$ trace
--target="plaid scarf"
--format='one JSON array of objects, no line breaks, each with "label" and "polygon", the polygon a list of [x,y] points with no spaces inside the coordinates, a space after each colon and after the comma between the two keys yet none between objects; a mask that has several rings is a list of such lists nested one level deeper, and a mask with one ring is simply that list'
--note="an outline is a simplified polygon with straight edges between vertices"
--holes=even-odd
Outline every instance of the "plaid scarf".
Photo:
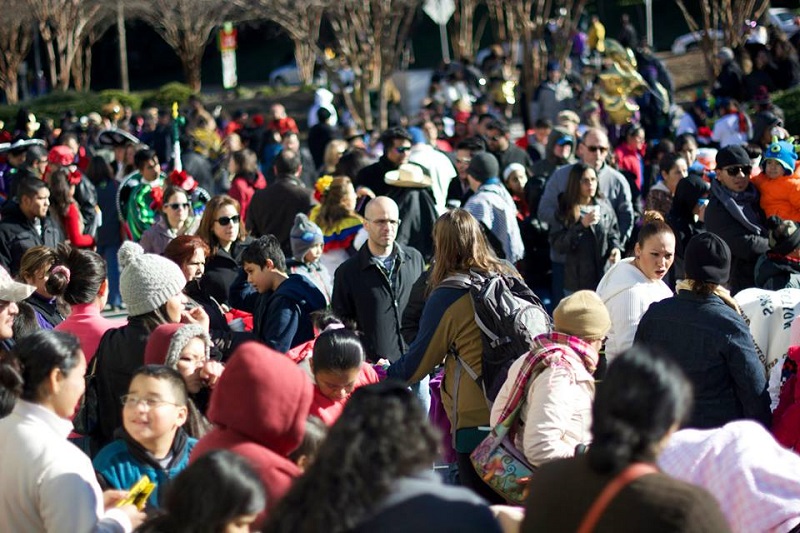
[{"label": "plaid scarf", "polygon": [[512,392],[505,405],[498,420],[498,424],[511,415],[525,395],[529,381],[548,367],[572,368],[570,362],[579,364],[585,367],[588,372],[593,374],[596,369],[599,358],[599,354],[589,344],[577,337],[555,332],[538,335],[534,338],[530,352],[524,356],[525,360],[516,378]]}]

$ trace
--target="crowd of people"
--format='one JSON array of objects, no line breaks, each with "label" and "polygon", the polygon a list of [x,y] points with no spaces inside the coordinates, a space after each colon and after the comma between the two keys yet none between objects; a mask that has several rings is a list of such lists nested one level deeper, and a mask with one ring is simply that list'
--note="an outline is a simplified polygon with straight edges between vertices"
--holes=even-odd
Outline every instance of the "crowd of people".
[{"label": "crowd of people", "polygon": [[[523,108],[532,127],[515,140],[509,119],[518,119],[502,88],[515,75],[501,46],[478,66],[463,61],[435,74],[418,116],[401,116],[381,133],[359,131],[328,89],[319,89],[304,131],[278,102],[265,114],[208,112],[199,96],[189,99],[180,128],[167,110],[65,116],[57,128],[23,109],[0,149],[0,343],[0,531],[593,531],[800,531],[800,404],[796,392],[800,324],[791,292],[800,289],[800,168],[796,149],[768,92],[800,83],[797,49],[780,36],[719,53],[721,73],[710,94],[696,98],[681,120],[670,121],[671,80],[626,19],[617,45],[606,39],[603,24],[595,16],[567,62],[550,61],[545,81]],[[621,125],[597,90],[606,48],[620,46],[634,48],[645,90],[628,96],[634,113]],[[522,302],[544,319],[519,325],[529,336],[526,348],[507,360],[498,383],[490,382],[485,359],[507,340],[491,335],[478,311],[488,306],[507,319]],[[476,302],[476,279],[500,281],[501,292]],[[128,497],[143,475],[154,485],[142,502]],[[745,319],[744,301],[779,302]],[[497,463],[485,459],[487,451],[506,454]],[[531,473],[519,478],[505,459]]]}]

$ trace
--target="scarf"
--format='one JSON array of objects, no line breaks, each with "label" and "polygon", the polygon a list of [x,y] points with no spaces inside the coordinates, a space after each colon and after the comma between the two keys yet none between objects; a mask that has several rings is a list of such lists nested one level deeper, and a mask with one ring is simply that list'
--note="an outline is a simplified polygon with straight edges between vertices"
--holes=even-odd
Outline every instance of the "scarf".
[{"label": "scarf", "polygon": [[527,355],[514,383],[513,392],[509,397],[498,419],[498,424],[511,415],[522,399],[532,378],[549,367],[571,368],[571,363],[584,366],[591,375],[595,372],[599,359],[599,354],[589,344],[577,337],[557,332],[540,334],[533,340],[531,350]]},{"label": "scarf", "polygon": [[759,198],[759,194],[757,190],[754,186],[749,185],[745,191],[737,193],[729,190],[716,180],[712,180],[711,187],[712,194],[721,202],[723,206],[733,218],[745,227],[751,233],[758,235],[764,235],[765,231],[757,221],[758,219],[757,212],[753,206],[758,204]]},{"label": "scarf", "polygon": [[[717,296],[727,305],[739,314],[742,315],[741,310],[738,304],[731,295],[729,290],[721,285],[717,285],[713,293]],[[676,283],[676,293],[682,290],[689,291],[693,291],[695,280],[686,279],[685,280],[681,280]]]}]

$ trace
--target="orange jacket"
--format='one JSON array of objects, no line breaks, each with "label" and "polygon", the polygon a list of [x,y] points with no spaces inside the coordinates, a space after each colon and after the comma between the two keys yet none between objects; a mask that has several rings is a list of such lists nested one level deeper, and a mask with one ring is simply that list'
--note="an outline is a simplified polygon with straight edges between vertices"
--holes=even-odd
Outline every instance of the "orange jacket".
[{"label": "orange jacket", "polygon": [[796,170],[794,174],[776,179],[769,179],[764,172],[750,179],[761,194],[760,204],[767,217],[776,215],[785,220],[791,220],[800,222],[800,171]]}]

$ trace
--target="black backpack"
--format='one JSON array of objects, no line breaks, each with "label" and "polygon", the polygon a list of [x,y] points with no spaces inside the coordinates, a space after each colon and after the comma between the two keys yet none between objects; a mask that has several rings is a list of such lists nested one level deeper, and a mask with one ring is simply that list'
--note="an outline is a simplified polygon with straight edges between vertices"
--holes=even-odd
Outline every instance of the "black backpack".
[{"label": "black backpack", "polygon": [[475,312],[474,318],[480,330],[483,344],[482,371],[480,377],[460,358],[455,347],[451,346],[449,353],[455,357],[469,375],[481,386],[488,401],[493,402],[506,379],[509,368],[516,359],[530,351],[533,337],[553,331],[551,320],[540,300],[521,278],[502,274],[489,274],[472,270],[469,274],[457,274],[444,280],[439,286],[454,288],[469,288]]}]

